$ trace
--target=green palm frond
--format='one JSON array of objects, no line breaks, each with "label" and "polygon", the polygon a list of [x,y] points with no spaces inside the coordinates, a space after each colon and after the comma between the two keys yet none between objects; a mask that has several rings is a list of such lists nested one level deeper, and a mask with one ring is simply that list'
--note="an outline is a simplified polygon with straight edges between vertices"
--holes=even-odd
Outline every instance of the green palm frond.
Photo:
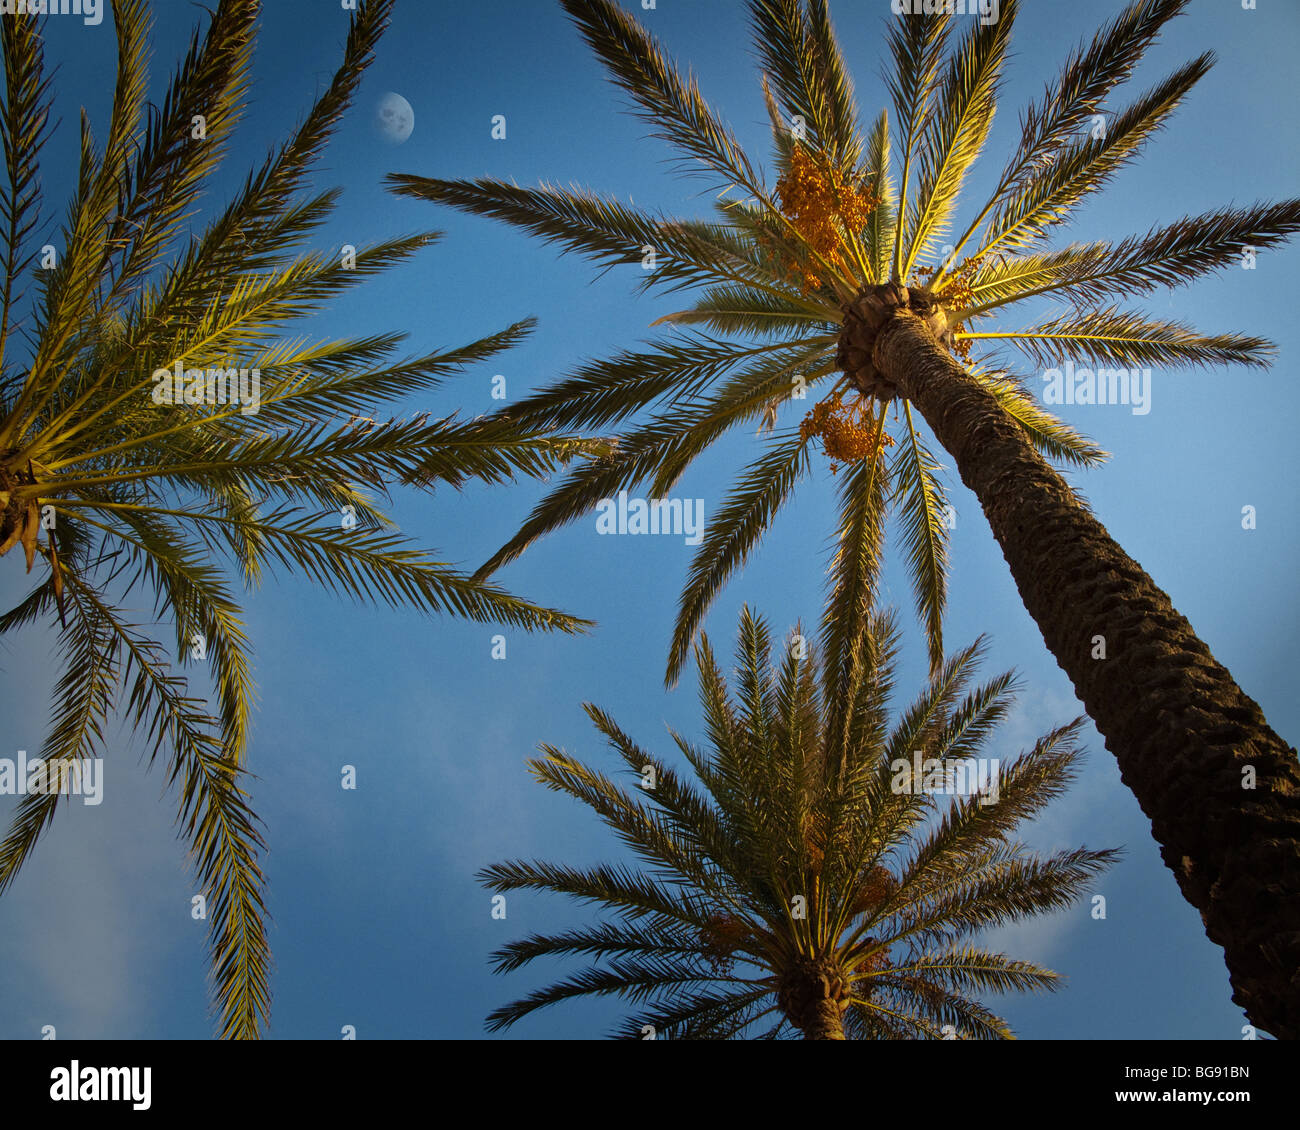
[{"label": "green palm frond", "polygon": [[796,434],[782,440],[750,467],[709,525],[685,588],[671,646],[667,680],[674,683],[688,658],[690,645],[707,611],[710,600],[719,590],[727,577],[743,564],[748,554],[761,537],[802,474],[808,471],[807,439]]},{"label": "green palm frond", "polygon": [[1078,132],[1113,88],[1128,79],[1166,23],[1185,8],[1188,0],[1136,0],[1094,35],[1086,48],[1076,49],[1063,66],[1058,79],[1049,84],[1044,99],[1028,108],[1022,123],[1022,141],[1009,167],[1019,171],[1049,158],[1062,142]]},{"label": "green palm frond", "polygon": [[1097,243],[1085,244],[1074,243],[1060,250],[1019,255],[999,255],[983,262],[970,288],[971,296],[967,304],[953,314],[959,322],[982,315],[1003,305],[1009,305],[1036,294],[1050,292],[1059,281],[1076,273],[1082,277],[1106,255],[1106,245]]},{"label": "green palm frond", "polygon": [[661,499],[683,473],[687,465],[735,424],[765,414],[772,402],[790,394],[796,377],[812,385],[828,373],[829,365],[819,360],[828,345],[824,339],[813,338],[800,342],[783,344],[780,348],[754,351],[762,360],[734,375],[712,398],[675,406],[619,440],[612,451],[573,471],[537,505],[518,533],[478,571],[482,578],[522,554],[529,545],[548,532],[585,516],[602,502],[649,481],[651,496]]},{"label": "green palm frond", "polygon": [[1008,959],[1003,955],[986,953],[973,947],[963,947],[949,953],[919,958],[913,963],[898,970],[900,974],[941,972],[959,988],[981,991],[1028,991],[1039,988],[1056,988],[1059,981],[1058,976],[1029,962]]},{"label": "green palm frond", "polygon": [[974,931],[1003,925],[1013,920],[1067,908],[1083,894],[1096,874],[1113,859],[1115,852],[1097,853],[1080,848],[1043,859],[999,861],[996,868],[981,869],[961,880],[954,880],[927,897],[904,916],[906,924],[897,935],[899,941],[921,937],[933,944],[947,944]]},{"label": "green palm frond", "polygon": [[962,314],[981,314],[1005,304],[1044,294],[1057,294],[1078,303],[1096,303],[1113,296],[1144,295],[1160,287],[1177,287],[1218,270],[1246,265],[1246,253],[1275,247],[1300,229],[1300,199],[1269,205],[1258,204],[1247,208],[1227,208],[1150,230],[1145,236],[1132,236],[1117,244],[1073,245],[1063,251],[1012,261],[980,278],[972,288],[975,304]]},{"label": "green palm frond", "polygon": [[[0,366],[2,370],[12,307],[21,301],[21,293],[15,290],[35,260],[35,249],[27,249],[28,241],[38,225],[41,201],[38,180],[40,154],[50,131],[49,102],[51,79],[44,74],[43,48],[33,20],[8,20],[0,22],[0,47],[4,61],[4,106],[0,118],[0,143],[4,153],[5,175],[0,184],[0,237],[3,241],[3,291],[0,295]],[[6,378],[0,386],[5,401],[10,397],[10,381]]]},{"label": "green palm frond", "polygon": [[[652,783],[658,805],[670,823],[672,835],[687,846],[696,860],[738,861],[728,828],[718,817],[707,796],[663,761],[636,745],[607,713],[590,703],[583,707],[596,728],[622,757],[629,771],[637,776],[639,786],[645,788],[646,768],[653,770]],[[713,776],[706,763],[693,761],[692,766],[702,781]]]},{"label": "green palm frond", "polygon": [[690,424],[673,429],[667,421],[657,421],[655,425],[646,427],[632,440],[622,440],[614,452],[570,472],[535,508],[516,534],[483,565],[475,575],[476,580],[485,578],[510,561],[519,557],[528,547],[547,533],[587,516],[603,502],[617,497],[621,490],[632,490],[652,476],[665,453]]},{"label": "green palm frond", "polygon": [[466,345],[391,364],[386,363],[403,338],[396,334],[378,335],[365,339],[269,350],[257,358],[266,386],[258,416],[263,427],[288,427],[331,416],[361,420],[378,406],[396,401],[414,393],[438,388],[446,377],[466,371],[522,341],[535,326],[534,319],[525,319],[499,332]]},{"label": "green palm frond", "polygon": [[651,930],[642,926],[602,924],[592,928],[582,928],[551,935],[533,935],[526,939],[507,944],[493,954],[494,972],[506,973],[522,967],[539,956],[578,954],[598,956],[609,954],[642,952],[663,954],[675,950],[683,954],[702,954],[703,944],[684,927],[661,923]]},{"label": "green palm frond", "polygon": [[773,1006],[763,1006],[770,995],[762,986],[730,992],[705,991],[676,994],[673,1005],[653,1007],[630,1017],[611,1033],[613,1038],[643,1040],[653,1031],[656,1039],[697,1040],[723,1040],[732,1038],[743,1029],[774,1012]]},{"label": "green palm frond", "polygon": [[[142,42],[145,8],[136,2],[125,6],[115,17],[118,45],[117,81],[107,144],[98,155],[84,113],[81,125],[81,164],[78,187],[65,232],[63,260],[44,275],[43,302],[34,313],[36,343],[25,385],[15,407],[0,427],[0,447],[7,447],[34,424],[35,414],[62,388],[54,373],[75,367],[75,358],[117,312],[121,294],[101,298],[104,283],[125,285],[152,268],[209,174],[218,166],[245,97],[256,11],[232,2],[222,2],[215,11],[206,36],[194,35],[187,57],[170,85],[163,107],[154,120],[155,133],[140,147]],[[191,145],[194,116],[205,119],[209,140],[202,146]],[[158,222],[150,233],[132,211],[151,205]],[[131,201],[123,203],[123,182],[135,188]],[[142,234],[134,241],[125,234],[128,228]]]},{"label": "green palm frond", "polygon": [[[85,614],[75,592],[70,594],[72,616],[59,642],[62,673],[56,686],[49,730],[39,756],[60,771],[62,766],[73,766],[102,754],[105,721],[110,711],[119,668],[115,638],[101,618]],[[41,835],[52,822],[61,794],[54,792],[28,794],[20,801],[7,834],[0,844],[0,893],[9,888]]]},{"label": "green palm frond", "polygon": [[548,746],[541,746],[547,758],[530,761],[529,766],[538,781],[550,788],[564,792],[588,805],[617,833],[620,839],[652,866],[671,870],[687,879],[712,897],[725,897],[725,891],[715,887],[711,874],[689,842],[675,837],[670,823],[656,813],[647,812],[632,797],[604,775],[589,769],[564,751]]},{"label": "green palm frond", "polygon": [[625,10],[610,0],[561,0],[572,20],[606,68],[611,80],[628,94],[636,107],[633,112],[651,127],[654,135],[682,150],[692,161],[683,168],[697,174],[701,163],[711,172],[713,181],[722,185],[736,184],[753,193],[759,180],[730,129],[720,122],[704,100],[693,78],[683,78],[668,60],[659,45]]},{"label": "green palm frond", "polygon": [[853,84],[832,23],[828,0],[809,0],[806,15],[808,49],[812,55],[815,73],[819,74],[826,104],[830,143],[826,148],[836,161],[846,166],[856,165],[862,157],[862,142],[857,125],[858,113]]},{"label": "green palm frond", "polygon": [[901,144],[901,167],[895,238],[891,258],[891,281],[902,281],[907,256],[903,237],[909,210],[909,190],[918,149],[933,100],[940,84],[944,54],[952,24],[948,14],[940,8],[934,13],[912,13],[907,19],[892,19],[887,34],[887,44],[895,67],[885,76]]},{"label": "green palm frond", "polygon": [[[838,542],[829,572],[827,603],[821,626],[821,643],[827,659],[826,670],[845,682],[826,688],[825,698],[832,715],[831,733],[842,734],[844,729],[834,722],[841,717],[847,720],[849,699],[847,680],[851,677],[864,640],[859,636],[870,626],[862,603],[871,603],[869,579],[878,576],[882,566],[884,498],[886,475],[879,450],[874,448],[867,458],[850,469],[840,487],[840,512]],[[877,420],[877,435],[882,438],[885,419],[883,412]]]},{"label": "green palm frond", "polygon": [[[1025,962],[1007,962],[999,955],[984,955],[977,952],[963,951],[955,954],[936,954],[920,965],[916,973],[902,972],[872,979],[873,995],[857,1005],[867,1024],[888,1017],[901,1020],[925,1036],[953,1032],[955,1038],[989,1040],[1015,1039],[1009,1025],[977,1001],[947,988],[943,980],[965,958],[974,969],[989,972],[984,981],[988,987],[1005,986],[997,991],[1025,991],[1050,990],[1057,987],[1054,974],[1035,978],[1029,971],[1037,968]],[[996,962],[1000,960],[1014,969],[998,979]],[[981,963],[980,958],[992,959],[990,963]],[[1015,967],[1025,967],[1024,973]]]},{"label": "green palm frond", "polygon": [[975,23],[954,50],[936,96],[936,112],[927,119],[919,142],[917,191],[908,219],[907,254],[898,276],[906,278],[919,258],[926,256],[945,234],[967,172],[981,152],[993,122],[999,82],[1017,12],[1015,0],[1005,0],[997,21]]},{"label": "green palm frond", "polygon": [[702,395],[727,369],[767,353],[768,346],[752,347],[694,334],[685,334],[657,343],[654,350],[625,352],[580,368],[573,376],[518,401],[504,413],[509,419],[534,428],[601,428],[637,410],[655,405],[666,410]]},{"label": "green palm frond", "polygon": [[227,587],[223,571],[212,563],[203,544],[182,534],[165,515],[143,508],[114,510],[115,523],[99,522],[65,507],[61,513],[104,536],[104,545],[121,549],[123,566],[135,565],[134,574],[120,585],[125,594],[139,587],[156,593],[155,616],[173,619],[178,656],[189,656],[195,634],[204,640],[204,648],[215,678],[224,735],[232,750],[245,748],[252,705],[252,668],[249,643],[242,629],[241,610]]},{"label": "green palm frond", "polygon": [[497,219],[525,229],[545,242],[558,244],[564,252],[581,254],[606,269],[616,266],[642,266],[646,247],[656,251],[656,270],[644,273],[643,286],[673,283],[686,286],[718,282],[728,278],[698,261],[700,248],[662,218],[643,214],[615,200],[575,187],[566,189],[544,184],[533,190],[484,177],[473,181],[450,181],[391,173],[386,180],[395,194],[447,204],[472,213]]},{"label": "green palm frond", "polygon": [[605,903],[616,906],[620,917],[627,921],[649,918],[683,922],[698,928],[706,924],[697,901],[680,899],[672,885],[652,876],[622,867],[601,865],[587,871],[535,861],[516,861],[491,865],[480,873],[484,886],[501,893],[520,890],[538,890],[564,894],[584,902]]},{"label": "green palm frond", "polygon": [[985,255],[996,249],[1022,249],[1039,240],[1049,227],[1062,223],[1083,198],[1105,186],[1123,166],[1139,154],[1143,146],[1167,121],[1189,91],[1208,72],[1214,59],[1210,52],[1183,66],[1112,121],[1106,121],[1104,133],[1064,147],[1049,168],[1041,171],[1021,189],[1008,197],[992,216],[977,253]]},{"label": "green palm frond", "polygon": [[916,595],[918,615],[925,626],[931,667],[936,668],[943,662],[942,625],[946,599],[946,583],[948,560],[948,535],[946,494],[936,474],[940,469],[934,457],[918,437],[909,405],[904,405],[908,434],[900,443],[891,471],[900,499],[903,544]]},{"label": "green palm frond", "polygon": [[823,331],[834,329],[826,320],[824,311],[813,310],[785,295],[740,286],[728,285],[709,288],[691,309],[662,317],[655,324],[704,324],[717,333],[783,337],[806,334],[813,328]]},{"label": "green palm frond", "polygon": [[266,847],[242,784],[246,774],[221,740],[218,720],[208,716],[204,702],[188,694],[185,680],[169,674],[165,655],[158,644],[136,631],[96,594],[93,588],[70,575],[71,599],[83,604],[83,614],[101,622],[121,654],[125,716],[151,746],[150,765],[167,749],[167,782],[180,793],[179,830],[190,846],[197,879],[211,906],[209,940],[212,988],[222,1038],[249,1038],[257,1035],[270,1007],[270,952],[265,929],[264,878],[257,856]]},{"label": "green palm frond", "polygon": [[868,218],[864,241],[873,271],[873,278],[864,281],[881,282],[888,278],[897,222],[895,188],[890,175],[890,140],[888,110],[882,110],[868,136],[865,159],[869,174],[867,184],[872,195],[879,202]]},{"label": "green palm frond", "polygon": [[861,158],[862,143],[857,131],[857,113],[851,80],[831,26],[829,10],[825,0],[814,0],[805,10],[801,0],[749,0],[748,4],[755,48],[765,74],[773,85],[788,119],[800,116],[805,120],[808,141],[817,149],[829,155],[838,167],[855,167]]},{"label": "green palm frond", "polygon": [[1020,331],[966,333],[958,336],[970,340],[993,343],[1004,342],[1021,350],[1039,367],[1050,367],[1065,353],[1119,366],[1165,365],[1170,366],[1236,364],[1265,367],[1275,350],[1267,340],[1239,334],[1201,335],[1184,323],[1149,320],[1141,314],[1112,307],[1080,314],[1068,314]]},{"label": "green palm frond", "polygon": [[985,370],[981,367],[971,369],[981,383],[991,392],[1006,412],[1017,422],[1040,453],[1061,462],[1081,467],[1099,465],[1109,457],[1108,453],[1080,433],[1039,406],[1020,381],[1005,372]]}]

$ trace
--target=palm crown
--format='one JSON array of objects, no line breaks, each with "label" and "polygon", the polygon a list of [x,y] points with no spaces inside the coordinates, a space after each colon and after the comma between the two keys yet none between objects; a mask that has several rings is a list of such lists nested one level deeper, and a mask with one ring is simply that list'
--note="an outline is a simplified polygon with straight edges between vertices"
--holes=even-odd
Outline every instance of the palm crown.
[{"label": "palm crown", "polygon": [[[347,596],[535,629],[581,630],[583,621],[528,603],[438,561],[397,533],[373,499],[390,485],[494,481],[553,470],[591,445],[484,420],[374,419],[378,409],[504,349],[528,332],[528,322],[451,351],[400,359],[401,334],[317,343],[281,338],[286,323],[315,312],[332,296],[429,246],[437,233],[423,233],[356,249],[355,260],[300,249],[331,214],[337,191],[299,195],[311,166],[347,107],[390,15],[391,0],[362,3],[353,19],[341,68],[295,133],[252,172],[226,208],[178,249],[200,193],[219,164],[246,100],[258,4],[222,0],[204,36],[196,34],[158,109],[145,106],[148,18],[145,0],[114,0],[118,69],[107,137],[97,145],[83,116],[80,170],[56,266],[40,250],[38,161],[49,132],[49,87],[36,20],[0,19],[7,93],[0,121],[6,166],[0,180],[3,292],[0,296],[0,555],[21,545],[29,572],[41,561],[37,586],[0,620],[0,632],[56,617],[63,669],[41,758],[54,767],[99,755],[105,723],[119,707],[163,759],[180,797],[179,821],[209,903],[214,990],[223,1036],[257,1035],[270,1001],[258,826],[241,783],[253,691],[249,647],[224,558],[251,587],[268,571],[296,572]],[[0,891],[8,887],[55,814],[58,792],[26,795],[0,848]],[[156,616],[172,620],[180,661],[206,657],[219,706],[216,717],[171,665],[171,649],[125,609],[132,592],[154,597]],[[208,386],[206,373],[258,373],[260,405]],[[174,367],[200,379],[156,400],[154,373]],[[21,286],[35,263],[36,297],[25,304]]]},{"label": "palm crown", "polygon": [[623,1037],[707,1038],[804,1036],[808,1038],[1011,1038],[1010,1028],[977,999],[982,992],[1055,988],[1056,973],[975,945],[978,930],[1069,906],[1116,853],[1078,849],[1041,858],[1010,837],[1016,827],[1060,794],[1073,775],[1080,718],[1043,736],[1028,752],[994,767],[982,790],[941,802],[935,794],[976,757],[1013,702],[1014,679],[1007,673],[966,692],[982,650],[982,640],[949,659],[891,728],[889,718],[897,639],[892,617],[869,612],[854,621],[852,648],[818,661],[797,633],[773,669],[769,630],[745,609],[740,621],[736,689],[730,693],[705,635],[696,648],[708,750],[672,734],[695,780],[637,746],[604,711],[588,704],[587,713],[638,783],[628,789],[550,745],[529,765],[540,782],[585,802],[634,851],[646,870],[608,864],[584,870],[543,862],[508,862],[486,868],[480,877],[493,890],[545,889],[595,904],[614,917],[595,926],[515,941],[494,954],[497,971],[510,971],[542,956],[590,956],[596,963],[491,1014],[488,1027],[500,1029],[545,1006],[583,995],[618,994],[641,1009],[616,1032]]},{"label": "palm crown", "polygon": [[[864,131],[825,0],[747,0],[772,129],[773,178],[765,175],[638,21],[610,0],[561,0],[638,115],[681,154],[684,167],[721,189],[716,220],[683,220],[642,211],[591,191],[393,175],[393,190],[506,221],[606,266],[643,263],[647,247],[657,254],[640,287],[695,291],[693,306],[663,319],[681,331],[590,365],[501,413],[520,424],[583,428],[627,423],[616,454],[576,469],[537,506],[517,535],[484,566],[481,576],[514,558],[538,537],[589,512],[602,499],[642,484],[662,496],[702,452],[730,430],[755,421],[773,433],[764,452],[743,470],[697,551],[681,601],[667,672],[674,682],[712,599],[760,539],[809,466],[818,441],[841,476],[837,580],[868,567],[891,509],[896,516],[933,667],[941,660],[949,527],[945,489],[918,413],[872,365],[870,335],[854,302],[868,289],[889,283],[910,287],[911,304],[1047,458],[1078,467],[1100,463],[1106,453],[1040,406],[1000,359],[1009,346],[1039,366],[1060,352],[1119,367],[1266,363],[1273,348],[1263,339],[1230,333],[1209,335],[1117,304],[1163,286],[1176,286],[1238,261],[1244,247],[1270,247],[1300,227],[1300,202],[1225,209],[1122,239],[1047,248],[1049,234],[1138,155],[1212,63],[1209,53],[1192,60],[1124,108],[1101,110],[1184,0],[1137,0],[1070,57],[1042,97],[1025,111],[1021,139],[987,199],[957,228],[962,184],[988,138],[1018,5],[1006,0],[994,22],[962,21],[948,14],[895,16],[888,29],[891,104]],[[1012,329],[1001,322],[1008,308],[1044,295],[1065,304],[1065,313]],[[783,428],[781,406],[803,401]]]}]

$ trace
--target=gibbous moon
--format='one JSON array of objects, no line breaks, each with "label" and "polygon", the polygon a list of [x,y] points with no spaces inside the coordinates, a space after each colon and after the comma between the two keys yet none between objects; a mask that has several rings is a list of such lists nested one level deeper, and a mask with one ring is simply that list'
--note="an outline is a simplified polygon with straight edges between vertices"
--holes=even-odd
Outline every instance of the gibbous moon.
[{"label": "gibbous moon", "polygon": [[374,121],[376,132],[390,144],[399,145],[403,143],[411,136],[414,126],[414,114],[412,106],[402,95],[389,91],[376,105]]}]

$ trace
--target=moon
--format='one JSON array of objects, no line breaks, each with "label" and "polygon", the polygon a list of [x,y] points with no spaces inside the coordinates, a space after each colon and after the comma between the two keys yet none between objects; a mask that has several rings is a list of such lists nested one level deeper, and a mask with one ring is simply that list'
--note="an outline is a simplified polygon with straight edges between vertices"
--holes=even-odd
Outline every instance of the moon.
[{"label": "moon", "polygon": [[392,145],[401,145],[411,136],[414,126],[414,114],[412,106],[402,95],[388,91],[376,105],[374,120],[374,127],[379,136]]}]

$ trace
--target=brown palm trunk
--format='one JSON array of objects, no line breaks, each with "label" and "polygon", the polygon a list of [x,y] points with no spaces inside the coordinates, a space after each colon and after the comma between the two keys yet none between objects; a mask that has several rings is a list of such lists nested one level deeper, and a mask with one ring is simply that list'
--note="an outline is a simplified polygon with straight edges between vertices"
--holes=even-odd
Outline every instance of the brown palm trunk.
[{"label": "brown palm trunk", "polygon": [[796,960],[782,978],[778,993],[778,1001],[787,1018],[802,1032],[806,1040],[844,1040],[843,1015],[849,1003],[849,982],[837,964],[825,958],[816,959],[804,957]]},{"label": "brown palm trunk", "polygon": [[804,1013],[803,1033],[806,1040],[845,1040],[842,1022],[842,1012],[836,1003],[828,999],[824,999],[817,1002]]},{"label": "brown palm trunk", "polygon": [[[1282,1039],[1300,1038],[1300,764],[1294,751],[1269,727],[1258,705],[1245,694],[1143,569],[1125,554],[987,391],[943,348],[922,316],[866,296],[872,328],[871,359],[875,369],[921,412],[983,508],[1029,613],[1118,762],[1123,782],[1134,792],[1186,899],[1200,911],[1209,939],[1223,947],[1236,1002],[1256,1026]],[[1097,637],[1104,637],[1106,658],[1093,658]]]}]

